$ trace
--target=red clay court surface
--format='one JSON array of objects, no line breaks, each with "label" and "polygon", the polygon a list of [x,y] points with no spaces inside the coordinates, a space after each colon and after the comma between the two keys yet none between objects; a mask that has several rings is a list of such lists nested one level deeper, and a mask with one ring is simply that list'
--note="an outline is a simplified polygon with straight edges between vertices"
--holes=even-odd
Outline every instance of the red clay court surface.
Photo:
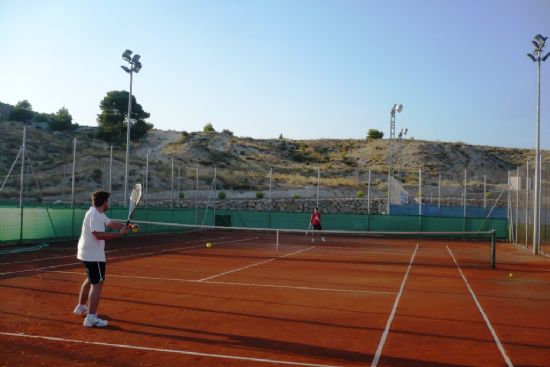
[{"label": "red clay court surface", "polygon": [[[75,258],[76,242],[52,243],[49,248],[31,252],[0,255],[0,366],[420,366],[550,366],[550,258],[533,256],[523,249],[503,242],[497,244],[497,269],[490,269],[488,244],[419,240],[379,240],[373,244],[354,239],[311,243],[301,236],[287,239],[277,248],[268,234],[222,232],[213,234],[191,233],[175,236],[131,237],[107,243],[107,275],[98,314],[111,324],[105,328],[83,328],[81,317],[72,314],[84,275],[83,267]],[[205,248],[206,241],[214,243],[212,248]]]}]

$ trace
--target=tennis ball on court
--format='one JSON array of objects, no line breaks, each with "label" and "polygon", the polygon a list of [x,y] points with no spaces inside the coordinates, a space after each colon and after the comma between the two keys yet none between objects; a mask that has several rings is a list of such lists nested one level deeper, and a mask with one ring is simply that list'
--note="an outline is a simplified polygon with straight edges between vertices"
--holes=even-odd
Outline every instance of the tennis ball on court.
[{"label": "tennis ball on court", "polygon": [[513,277],[513,273],[511,271],[509,274],[509,277]]},{"label": "tennis ball on court", "polygon": [[213,247],[212,246],[212,243],[208,242],[207,244],[206,242],[206,247],[209,248]]}]

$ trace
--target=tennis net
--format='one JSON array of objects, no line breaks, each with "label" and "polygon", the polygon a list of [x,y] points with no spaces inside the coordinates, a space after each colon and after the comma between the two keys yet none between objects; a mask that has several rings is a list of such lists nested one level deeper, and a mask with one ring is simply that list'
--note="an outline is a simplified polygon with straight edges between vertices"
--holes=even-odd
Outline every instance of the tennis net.
[{"label": "tennis net", "polygon": [[334,259],[383,263],[409,263],[415,253],[414,260],[415,264],[438,265],[454,265],[495,268],[496,264],[496,238],[495,231],[460,232],[390,232],[327,230],[320,231],[289,229],[277,229],[184,224],[167,222],[137,221],[141,228],[140,236],[154,236],[151,241],[162,245],[163,241],[193,240],[205,246],[210,242],[215,250],[243,251],[249,248],[266,256],[279,256],[308,248],[307,253],[310,258],[314,254]]}]

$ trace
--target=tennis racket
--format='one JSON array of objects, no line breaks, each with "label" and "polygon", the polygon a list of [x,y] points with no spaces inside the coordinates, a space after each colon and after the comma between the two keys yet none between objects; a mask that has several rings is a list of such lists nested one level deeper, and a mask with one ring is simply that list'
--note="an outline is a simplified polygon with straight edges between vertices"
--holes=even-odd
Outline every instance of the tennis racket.
[{"label": "tennis racket", "polygon": [[307,237],[309,232],[312,230],[312,225],[310,222],[308,228],[306,231],[305,236]]},{"label": "tennis racket", "polygon": [[129,211],[128,218],[126,224],[126,226],[132,230],[134,232],[138,232],[140,228],[136,225],[132,224],[130,224],[130,220],[131,220],[140,201],[142,196],[142,190],[141,183],[140,185],[139,183],[135,185],[134,189],[133,189],[129,199]]}]

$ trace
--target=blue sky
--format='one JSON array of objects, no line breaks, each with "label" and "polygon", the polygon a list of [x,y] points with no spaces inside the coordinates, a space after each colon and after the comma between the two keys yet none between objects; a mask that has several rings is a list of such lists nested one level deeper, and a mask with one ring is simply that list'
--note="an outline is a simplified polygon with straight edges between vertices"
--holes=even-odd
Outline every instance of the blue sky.
[{"label": "blue sky", "polygon": [[[536,105],[536,66],[525,54],[532,51],[531,41],[537,32],[550,37],[550,0],[477,0],[353,1],[349,0],[161,1],[56,1],[0,0],[0,102],[14,104],[26,98],[37,112],[55,112],[64,105],[78,124],[95,126],[101,100],[109,90],[128,90],[129,76],[120,69],[122,52],[128,48],[142,56],[143,68],[134,78],[134,93],[138,101],[151,116],[150,121],[159,130],[197,131],[210,121],[218,131],[229,129],[239,136],[304,139],[331,138],[364,138],[369,128],[379,129],[389,136],[390,109],[394,103],[404,104],[404,111],[397,116],[397,130],[406,126],[414,139],[446,141],[483,145],[533,148],[535,143]],[[542,96],[541,143],[543,148],[550,149],[550,61],[542,64]]]}]

